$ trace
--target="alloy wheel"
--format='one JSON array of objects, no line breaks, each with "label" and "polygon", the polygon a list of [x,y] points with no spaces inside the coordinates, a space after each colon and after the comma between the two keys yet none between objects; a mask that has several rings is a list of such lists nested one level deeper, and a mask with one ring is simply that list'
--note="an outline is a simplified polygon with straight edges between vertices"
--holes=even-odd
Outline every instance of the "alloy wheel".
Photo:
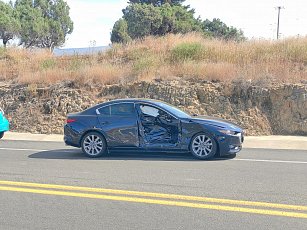
[{"label": "alloy wheel", "polygon": [[198,157],[202,158],[205,157],[210,156],[213,150],[213,142],[211,138],[203,134],[201,134],[194,138],[193,142],[192,143],[192,150],[194,154]]},{"label": "alloy wheel", "polygon": [[87,155],[92,156],[92,157],[99,156],[104,149],[104,143],[100,136],[93,134],[86,136],[83,142],[83,148]]}]

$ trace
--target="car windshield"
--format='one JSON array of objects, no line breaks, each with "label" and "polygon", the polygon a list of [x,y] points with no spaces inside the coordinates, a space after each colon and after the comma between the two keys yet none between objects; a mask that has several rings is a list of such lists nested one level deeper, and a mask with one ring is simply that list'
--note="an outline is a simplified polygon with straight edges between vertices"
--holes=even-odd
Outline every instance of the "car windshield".
[{"label": "car windshield", "polygon": [[191,116],[187,113],[181,110],[180,109],[168,104],[160,102],[158,102],[157,105],[158,105],[162,108],[166,110],[174,115],[179,118],[191,118]]}]

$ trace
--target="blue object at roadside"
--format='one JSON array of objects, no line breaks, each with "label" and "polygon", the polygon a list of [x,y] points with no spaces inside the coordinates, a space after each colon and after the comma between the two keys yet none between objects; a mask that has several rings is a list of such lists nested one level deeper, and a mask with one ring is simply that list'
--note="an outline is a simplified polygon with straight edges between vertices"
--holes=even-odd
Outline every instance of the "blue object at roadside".
[{"label": "blue object at roadside", "polygon": [[9,122],[4,115],[4,113],[2,109],[0,107],[0,138],[2,138],[4,134],[4,132],[9,131]]}]

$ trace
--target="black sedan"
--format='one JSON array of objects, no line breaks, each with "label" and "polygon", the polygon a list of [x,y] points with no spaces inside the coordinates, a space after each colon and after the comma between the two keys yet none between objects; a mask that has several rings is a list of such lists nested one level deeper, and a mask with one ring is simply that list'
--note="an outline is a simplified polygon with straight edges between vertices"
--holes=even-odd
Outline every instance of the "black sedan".
[{"label": "black sedan", "polygon": [[90,157],[98,157],[107,155],[110,152],[119,150],[124,151],[142,151],[185,152],[190,151],[197,159],[208,159],[218,155],[219,156],[234,154],[240,151],[242,147],[243,137],[243,130],[238,126],[225,120],[203,116],[192,116],[173,106],[161,101],[146,99],[123,99],[112,101],[94,106],[82,112],[68,115],[67,119],[67,123],[64,127],[64,140],[67,145],[82,148],[84,154]]}]

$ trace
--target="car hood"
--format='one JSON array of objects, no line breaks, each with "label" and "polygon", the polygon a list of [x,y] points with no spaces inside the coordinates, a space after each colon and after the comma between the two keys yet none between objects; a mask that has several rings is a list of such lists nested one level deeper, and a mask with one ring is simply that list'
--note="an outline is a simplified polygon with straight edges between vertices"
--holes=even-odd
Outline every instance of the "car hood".
[{"label": "car hood", "polygon": [[236,124],[220,118],[218,118],[207,116],[193,116],[195,117],[191,117],[190,120],[197,123],[202,124],[213,126],[218,128],[241,132],[242,130],[242,128]]}]

